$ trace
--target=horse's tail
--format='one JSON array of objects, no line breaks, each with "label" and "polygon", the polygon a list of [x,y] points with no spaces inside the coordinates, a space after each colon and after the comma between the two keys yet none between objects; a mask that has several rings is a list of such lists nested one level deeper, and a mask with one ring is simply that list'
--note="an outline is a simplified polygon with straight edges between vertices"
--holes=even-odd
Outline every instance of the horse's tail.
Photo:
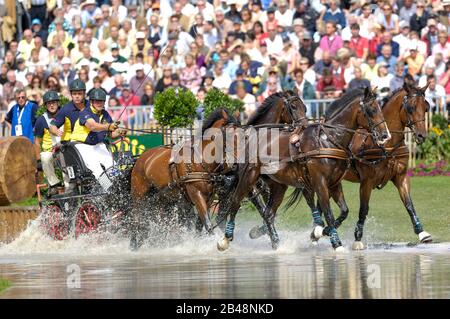
[{"label": "horse's tail", "polygon": [[290,208],[295,204],[295,208],[301,200],[303,195],[303,188],[295,188],[295,190],[289,195],[287,203],[283,206],[284,210],[288,210]]}]

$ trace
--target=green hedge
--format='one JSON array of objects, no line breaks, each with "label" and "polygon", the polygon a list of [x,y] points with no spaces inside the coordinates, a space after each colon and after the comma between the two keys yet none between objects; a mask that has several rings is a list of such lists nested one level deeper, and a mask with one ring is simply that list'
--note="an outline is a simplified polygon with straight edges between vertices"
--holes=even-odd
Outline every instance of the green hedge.
[{"label": "green hedge", "polygon": [[432,118],[433,127],[430,130],[427,137],[423,143],[417,147],[418,154],[424,159],[426,164],[437,162],[443,160],[450,161],[450,127],[447,120],[444,116],[438,114],[434,114]]},{"label": "green hedge", "polygon": [[156,94],[154,106],[154,114],[155,118],[159,123],[160,125],[173,128],[178,127],[187,127],[193,124],[193,122],[196,116],[196,109],[199,104],[194,94],[188,90],[177,90],[173,88],[169,88],[162,92]]},{"label": "green hedge", "polygon": [[225,108],[234,113],[238,110],[240,112],[244,110],[244,103],[240,100],[231,98],[226,94],[216,88],[211,88],[206,94],[204,102],[204,118],[206,118],[215,110],[219,108]]}]

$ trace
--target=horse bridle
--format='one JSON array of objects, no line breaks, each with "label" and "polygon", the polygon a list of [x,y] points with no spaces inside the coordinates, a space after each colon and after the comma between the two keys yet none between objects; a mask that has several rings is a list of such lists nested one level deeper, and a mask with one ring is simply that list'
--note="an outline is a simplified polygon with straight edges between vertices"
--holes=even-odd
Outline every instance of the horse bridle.
[{"label": "horse bridle", "polygon": [[414,109],[414,106],[410,103],[409,102],[410,99],[414,99],[418,97],[425,97],[425,94],[422,92],[417,92],[412,95],[408,94],[404,96],[402,103],[402,107],[405,111],[407,117],[407,121],[406,125],[410,130],[414,131],[415,125],[416,124],[420,122],[425,122],[425,117],[422,119],[415,121],[412,120],[412,115],[409,109]]},{"label": "horse bridle", "polygon": [[302,117],[297,119],[293,112],[291,104],[292,104],[294,100],[299,100],[301,101],[299,97],[294,95],[293,96],[285,97],[284,98],[283,96],[284,106],[288,113],[294,127],[302,126],[302,124],[300,122],[308,118],[305,116]]},{"label": "horse bridle", "polygon": [[370,133],[378,140],[378,134],[375,130],[375,128],[384,123],[386,123],[386,122],[383,116],[383,120],[377,123],[374,123],[366,108],[365,104],[372,104],[377,99],[376,97],[372,97],[366,101],[362,97],[360,100],[360,107],[368,123]]}]

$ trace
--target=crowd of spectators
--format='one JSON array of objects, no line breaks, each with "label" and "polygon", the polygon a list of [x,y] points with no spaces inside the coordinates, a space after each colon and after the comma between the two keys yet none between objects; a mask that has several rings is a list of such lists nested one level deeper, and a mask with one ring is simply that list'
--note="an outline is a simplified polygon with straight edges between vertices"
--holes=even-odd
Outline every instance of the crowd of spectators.
[{"label": "crowd of spectators", "polygon": [[450,46],[448,34],[450,23],[450,0],[404,0],[400,1],[382,0],[375,1],[355,0],[205,0],[87,0],[83,2],[67,0],[0,0],[0,110],[7,110],[16,103],[14,93],[16,89],[24,89],[28,98],[41,105],[44,91],[52,89],[69,98],[68,84],[77,77],[86,83],[87,89],[101,87],[109,93],[108,106],[127,105],[152,105],[155,93],[170,87],[186,88],[195,93],[201,102],[209,88],[215,87],[244,101],[247,116],[269,95],[282,89],[297,89],[303,99],[326,99],[339,97],[346,89],[376,87],[383,97],[402,86],[406,78],[422,86],[429,84],[426,94],[432,108],[445,109],[450,95]]}]

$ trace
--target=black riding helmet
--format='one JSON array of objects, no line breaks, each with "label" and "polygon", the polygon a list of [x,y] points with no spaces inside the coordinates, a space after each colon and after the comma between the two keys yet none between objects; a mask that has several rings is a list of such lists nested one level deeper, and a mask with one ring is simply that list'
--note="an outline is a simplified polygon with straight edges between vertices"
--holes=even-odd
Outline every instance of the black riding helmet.
[{"label": "black riding helmet", "polygon": [[46,102],[56,101],[60,102],[60,98],[57,92],[52,90],[48,91],[44,94],[43,99],[44,104],[48,103]]},{"label": "black riding helmet", "polygon": [[89,99],[92,100],[106,101],[106,94],[104,90],[99,88],[95,89],[92,89],[89,93]]},{"label": "black riding helmet", "polygon": [[86,86],[84,82],[83,81],[79,79],[76,79],[70,83],[69,88],[70,91],[86,91]]}]

